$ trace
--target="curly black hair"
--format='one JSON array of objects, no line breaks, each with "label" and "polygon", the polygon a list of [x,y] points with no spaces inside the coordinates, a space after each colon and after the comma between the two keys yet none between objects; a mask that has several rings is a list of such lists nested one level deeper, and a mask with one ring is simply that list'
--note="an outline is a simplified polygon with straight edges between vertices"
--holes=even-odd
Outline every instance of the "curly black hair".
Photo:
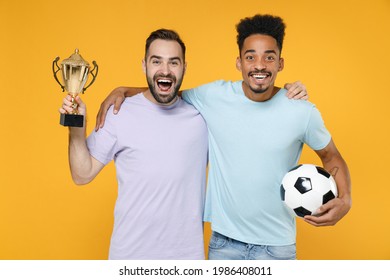
[{"label": "curly black hair", "polygon": [[277,42],[278,47],[281,53],[282,49],[286,26],[281,18],[277,16],[269,15],[262,15],[258,14],[254,16],[241,19],[240,22],[236,25],[237,35],[237,43],[239,48],[240,54],[242,49],[245,39],[250,36],[254,34],[259,34],[268,35],[274,38]]}]

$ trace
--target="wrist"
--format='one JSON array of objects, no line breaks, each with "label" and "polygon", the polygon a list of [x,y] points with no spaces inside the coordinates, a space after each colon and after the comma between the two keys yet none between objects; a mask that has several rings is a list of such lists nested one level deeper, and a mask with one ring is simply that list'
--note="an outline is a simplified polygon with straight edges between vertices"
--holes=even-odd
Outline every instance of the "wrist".
[{"label": "wrist", "polygon": [[344,203],[350,207],[351,207],[352,203],[351,195],[347,194],[342,194],[337,197],[344,202]]},{"label": "wrist", "polygon": [[84,140],[85,138],[86,133],[85,124],[85,120],[84,122],[84,126],[82,127],[69,127],[69,135],[71,140],[77,140],[79,139]]}]

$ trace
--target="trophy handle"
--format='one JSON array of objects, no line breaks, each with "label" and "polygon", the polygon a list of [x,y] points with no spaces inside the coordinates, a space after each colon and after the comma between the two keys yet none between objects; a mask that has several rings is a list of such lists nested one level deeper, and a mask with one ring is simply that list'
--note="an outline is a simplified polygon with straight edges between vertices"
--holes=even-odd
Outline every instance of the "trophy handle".
[{"label": "trophy handle", "polygon": [[[63,92],[64,92],[65,88],[60,82],[57,77],[57,72],[61,70],[57,63],[60,58],[61,57],[56,57],[52,64],[52,69],[54,76],[54,77],[57,82],[61,87]],[[55,65],[57,68],[57,70],[55,70]]]},{"label": "trophy handle", "polygon": [[[92,85],[96,78],[98,73],[98,66],[96,62],[96,61],[91,62],[93,63],[94,67],[90,72],[90,74],[91,74],[93,78],[91,82],[83,89],[82,93],[84,93],[88,87],[90,87]],[[95,69],[95,73],[93,73],[94,71]]]}]

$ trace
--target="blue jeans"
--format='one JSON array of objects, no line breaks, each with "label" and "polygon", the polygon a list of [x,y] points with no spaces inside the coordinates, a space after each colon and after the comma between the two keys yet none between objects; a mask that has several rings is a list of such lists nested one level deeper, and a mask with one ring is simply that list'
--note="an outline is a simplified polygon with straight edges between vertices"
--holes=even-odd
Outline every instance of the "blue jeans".
[{"label": "blue jeans", "polygon": [[230,238],[216,232],[212,232],[212,234],[209,245],[208,259],[211,260],[296,260],[296,245],[278,246],[256,245],[241,242]]}]

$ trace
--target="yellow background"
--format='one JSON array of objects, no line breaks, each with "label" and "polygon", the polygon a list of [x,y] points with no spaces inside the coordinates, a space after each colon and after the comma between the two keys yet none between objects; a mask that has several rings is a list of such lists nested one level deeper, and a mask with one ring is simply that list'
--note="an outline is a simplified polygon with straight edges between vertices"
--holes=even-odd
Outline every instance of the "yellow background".
[{"label": "yellow background", "polygon": [[[335,227],[316,228],[298,220],[297,246],[299,259],[390,259],[390,244],[389,127],[389,96],[390,0],[354,1],[329,0],[325,1],[252,0],[228,1],[139,0],[83,1],[68,0],[60,1],[22,1],[0,0],[0,83],[2,106],[0,113],[0,259],[106,259],[113,222],[113,209],[117,193],[114,164],[108,165],[91,184],[83,187],[75,186],[71,181],[67,160],[67,129],[59,125],[58,109],[64,96],[52,76],[51,63],[55,57],[68,58],[78,47],[82,56],[90,62],[95,59],[101,68],[96,81],[83,97],[88,106],[89,119],[88,131],[92,130],[100,103],[113,88],[120,85],[142,86],[146,84],[141,65],[145,41],[150,32],[161,27],[175,29],[180,33],[188,48],[188,70],[182,88],[188,88],[218,79],[235,80],[241,77],[234,64],[237,54],[235,25],[241,18],[259,13],[269,13],[281,16],[287,25],[284,47],[285,69],[280,73],[277,81],[279,86],[295,80],[302,80],[307,86],[311,101],[318,106],[333,137],[349,166],[353,184],[353,207],[350,213]],[[301,162],[320,164],[318,158],[312,151],[305,149]],[[211,232],[206,224],[206,240]]]}]

